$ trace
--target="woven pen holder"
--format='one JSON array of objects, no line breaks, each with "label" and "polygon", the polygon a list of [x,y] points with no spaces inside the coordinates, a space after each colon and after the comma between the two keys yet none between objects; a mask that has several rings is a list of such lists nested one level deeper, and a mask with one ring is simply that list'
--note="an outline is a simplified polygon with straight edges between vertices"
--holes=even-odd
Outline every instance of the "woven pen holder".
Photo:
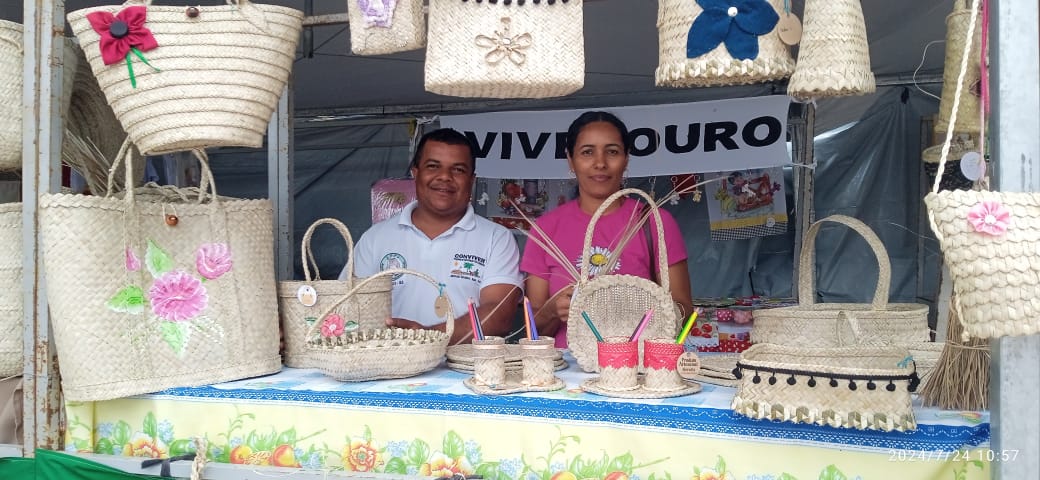
[{"label": "woven pen holder", "polygon": [[488,336],[481,340],[473,340],[474,370],[474,378],[477,383],[494,388],[505,383],[505,355],[506,351],[504,338],[495,336]]},{"label": "woven pen holder", "polygon": [[639,388],[637,371],[639,363],[639,356],[638,343],[630,340],[626,337],[608,337],[597,343],[598,363],[600,371],[599,384],[602,389],[619,391],[632,390]]},{"label": "woven pen holder", "polygon": [[552,384],[555,380],[555,374],[556,361],[555,338],[543,336],[535,340],[523,338],[519,340],[521,351],[522,373],[523,384],[533,386],[542,386]]},{"label": "woven pen holder", "polygon": [[684,351],[684,346],[668,338],[655,338],[644,340],[644,365],[645,369],[644,388],[651,390],[673,390],[684,387],[684,383],[677,371],[677,361]]}]

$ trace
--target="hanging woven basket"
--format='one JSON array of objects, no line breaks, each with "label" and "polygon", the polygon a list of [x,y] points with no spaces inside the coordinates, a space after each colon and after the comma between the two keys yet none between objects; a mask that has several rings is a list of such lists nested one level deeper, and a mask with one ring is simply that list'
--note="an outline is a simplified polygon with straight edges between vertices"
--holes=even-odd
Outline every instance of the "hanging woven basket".
[{"label": "hanging woven basket", "polygon": [[356,55],[381,55],[420,49],[426,45],[426,25],[422,0],[347,0],[350,35],[351,52]]},{"label": "hanging woven basket", "polygon": [[874,92],[876,88],[875,78],[871,70],[869,50],[864,19],[860,0],[806,0],[804,13],[805,21],[796,69],[789,82],[788,93],[795,98],[804,99],[860,95]]},{"label": "hanging woven basket", "polygon": [[[949,125],[957,81],[957,76],[968,38],[969,23],[972,11],[965,2],[958,0],[955,10],[946,18],[947,29],[943,81],[939,111],[934,127],[936,132],[945,133]],[[969,61],[965,79],[965,87],[961,90],[957,120],[952,129],[956,132],[977,134],[980,130],[980,98],[978,87],[981,77],[979,52],[981,40],[979,20],[976,20],[968,56]]]}]

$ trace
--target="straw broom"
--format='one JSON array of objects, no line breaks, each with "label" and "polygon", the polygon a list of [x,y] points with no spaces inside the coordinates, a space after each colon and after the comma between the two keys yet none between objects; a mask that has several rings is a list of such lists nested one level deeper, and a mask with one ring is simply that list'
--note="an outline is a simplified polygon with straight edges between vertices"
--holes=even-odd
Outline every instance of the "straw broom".
[{"label": "straw broom", "polygon": [[[986,410],[988,405],[989,367],[990,362],[989,343],[988,339],[979,339],[973,338],[964,343],[961,339],[963,327],[954,307],[949,310],[949,326],[945,345],[934,370],[919,394],[925,406],[937,406],[946,410]],[[955,304],[956,296],[950,300]]]}]

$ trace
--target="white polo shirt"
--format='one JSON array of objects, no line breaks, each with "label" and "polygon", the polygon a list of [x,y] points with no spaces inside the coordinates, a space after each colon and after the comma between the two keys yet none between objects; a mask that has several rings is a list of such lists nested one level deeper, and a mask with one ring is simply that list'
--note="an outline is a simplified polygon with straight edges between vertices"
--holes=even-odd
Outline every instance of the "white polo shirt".
[{"label": "white polo shirt", "polygon": [[[384,269],[405,268],[426,273],[444,285],[456,318],[466,312],[468,298],[479,304],[479,289],[494,284],[507,284],[522,287],[523,278],[519,271],[519,251],[513,235],[504,227],[475,214],[471,205],[460,221],[434,239],[429,238],[413,224],[411,216],[418,203],[413,200],[398,214],[374,225],[363,234],[355,246],[354,262],[355,276],[368,277]],[[444,322],[434,314],[434,303],[439,289],[423,279],[410,275],[400,275],[393,278],[392,313],[394,317],[415,321],[425,326],[432,326]],[[345,271],[340,273],[340,279],[345,279]]]}]

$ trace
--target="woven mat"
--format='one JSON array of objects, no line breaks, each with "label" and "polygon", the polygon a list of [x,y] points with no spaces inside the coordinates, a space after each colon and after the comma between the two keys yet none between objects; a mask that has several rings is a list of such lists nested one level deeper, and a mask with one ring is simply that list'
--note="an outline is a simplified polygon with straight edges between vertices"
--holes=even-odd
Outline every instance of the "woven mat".
[{"label": "woven mat", "polygon": [[499,395],[530,392],[542,392],[558,390],[565,388],[566,384],[558,377],[554,377],[555,381],[549,385],[543,386],[536,386],[526,385],[522,383],[521,376],[516,372],[507,372],[505,382],[495,388],[477,383],[474,377],[469,377],[463,382],[466,387],[476,393],[484,395]]},{"label": "woven mat", "polygon": [[[468,364],[472,365],[474,363],[473,348],[472,344],[461,344],[448,347],[447,352],[447,357],[449,362],[460,364]],[[522,356],[521,346],[518,344],[505,344],[505,360],[507,363],[512,362],[520,363]],[[562,353],[556,349],[556,361],[562,360]]]},{"label": "woven mat", "polygon": [[[463,373],[472,374],[474,370],[474,364],[470,363],[459,363],[451,361],[448,361],[446,365],[449,369]],[[522,362],[505,362],[505,368],[507,372],[517,372],[522,371]],[[554,370],[557,371],[566,369],[569,365],[565,360],[561,359],[555,361]]]},{"label": "woven mat", "polygon": [[689,395],[700,392],[702,388],[700,384],[696,383],[688,382],[685,387],[669,391],[650,390],[641,385],[637,389],[623,391],[603,389],[598,386],[599,376],[585,381],[579,386],[583,391],[602,396],[619,398],[642,399],[652,399],[665,398]]}]

